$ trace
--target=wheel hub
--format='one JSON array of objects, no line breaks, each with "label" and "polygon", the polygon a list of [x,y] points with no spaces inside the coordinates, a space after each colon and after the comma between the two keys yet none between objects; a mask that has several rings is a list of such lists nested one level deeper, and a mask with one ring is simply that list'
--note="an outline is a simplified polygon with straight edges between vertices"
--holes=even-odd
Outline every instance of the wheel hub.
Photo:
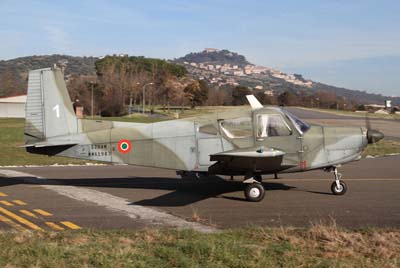
[{"label": "wheel hub", "polygon": [[343,186],[340,184],[336,186],[337,193],[338,192],[342,192],[343,190]]},{"label": "wheel hub", "polygon": [[257,198],[260,194],[260,190],[257,188],[252,188],[249,192],[250,197],[255,198]]}]

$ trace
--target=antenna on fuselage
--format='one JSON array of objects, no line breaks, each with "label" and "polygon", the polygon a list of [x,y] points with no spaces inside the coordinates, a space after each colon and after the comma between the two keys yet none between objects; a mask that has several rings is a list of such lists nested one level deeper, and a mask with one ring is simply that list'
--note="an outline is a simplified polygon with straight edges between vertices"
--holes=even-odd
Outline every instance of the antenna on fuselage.
[{"label": "antenna on fuselage", "polygon": [[246,95],[246,97],[250,105],[253,110],[263,108],[263,106],[257,99],[254,95]]}]

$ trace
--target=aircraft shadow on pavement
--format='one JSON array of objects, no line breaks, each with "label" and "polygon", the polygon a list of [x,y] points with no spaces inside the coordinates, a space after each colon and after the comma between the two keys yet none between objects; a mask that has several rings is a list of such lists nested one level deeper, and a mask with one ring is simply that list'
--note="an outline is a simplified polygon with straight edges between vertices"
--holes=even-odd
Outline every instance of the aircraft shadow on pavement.
[{"label": "aircraft shadow on pavement", "polygon": [[[166,207],[183,206],[191,204],[210,198],[223,198],[232,200],[245,201],[245,198],[234,197],[224,195],[233,192],[243,191],[244,186],[241,181],[228,181],[216,176],[198,179],[186,178],[181,179],[177,178],[155,177],[137,177],[115,178],[101,178],[79,179],[39,179],[35,177],[4,178],[0,180],[0,186],[7,186],[19,184],[52,185],[64,185],[82,187],[129,188],[134,189],[163,190],[172,191],[165,194],[149,199],[145,199],[138,201],[132,201],[130,205],[155,206]],[[282,183],[276,182],[263,182],[266,191],[279,190],[291,190],[297,188],[292,186],[288,186]]]}]

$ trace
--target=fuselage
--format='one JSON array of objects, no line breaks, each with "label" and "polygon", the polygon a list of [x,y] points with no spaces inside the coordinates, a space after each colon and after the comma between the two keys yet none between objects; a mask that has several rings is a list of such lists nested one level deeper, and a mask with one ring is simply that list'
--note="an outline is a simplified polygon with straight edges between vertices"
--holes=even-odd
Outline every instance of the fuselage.
[{"label": "fuselage", "polygon": [[[57,146],[42,148],[29,148],[30,152],[109,162],[189,171],[208,172],[215,162],[210,161],[210,156],[217,153],[247,148],[271,148],[285,152],[279,164],[264,165],[256,168],[258,173],[265,174],[284,172],[296,172],[327,167],[357,160],[367,143],[366,129],[356,127],[335,127],[309,126],[300,120],[281,109],[269,107],[253,110],[245,108],[222,113],[217,113],[193,118],[167,121],[148,124],[90,120],[78,119],[78,130],[76,134],[65,136],[49,138],[49,143],[53,140],[71,142],[69,146]],[[237,168],[228,166],[221,168],[214,169],[214,173],[220,174],[239,175],[244,173],[247,167],[240,168],[240,163]],[[131,145],[125,149],[121,148],[121,141],[127,141]]]}]

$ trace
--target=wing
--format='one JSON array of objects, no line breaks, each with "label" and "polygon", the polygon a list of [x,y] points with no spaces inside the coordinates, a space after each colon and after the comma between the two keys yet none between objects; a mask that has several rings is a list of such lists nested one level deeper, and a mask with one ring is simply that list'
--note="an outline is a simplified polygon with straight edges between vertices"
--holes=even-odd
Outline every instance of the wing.
[{"label": "wing", "polygon": [[242,149],[223,152],[211,155],[210,156],[210,160],[213,161],[228,161],[233,159],[234,158],[264,158],[262,159],[277,157],[285,155],[286,154],[282,151],[270,148],[264,149],[266,148],[252,148],[250,149]]},{"label": "wing", "polygon": [[210,161],[218,161],[209,168],[209,173],[219,174],[234,175],[245,174],[248,172],[273,173],[292,167],[292,165],[283,165],[283,157],[285,152],[271,148],[257,147],[259,148],[251,147],[253,148],[238,149],[210,155]]}]

